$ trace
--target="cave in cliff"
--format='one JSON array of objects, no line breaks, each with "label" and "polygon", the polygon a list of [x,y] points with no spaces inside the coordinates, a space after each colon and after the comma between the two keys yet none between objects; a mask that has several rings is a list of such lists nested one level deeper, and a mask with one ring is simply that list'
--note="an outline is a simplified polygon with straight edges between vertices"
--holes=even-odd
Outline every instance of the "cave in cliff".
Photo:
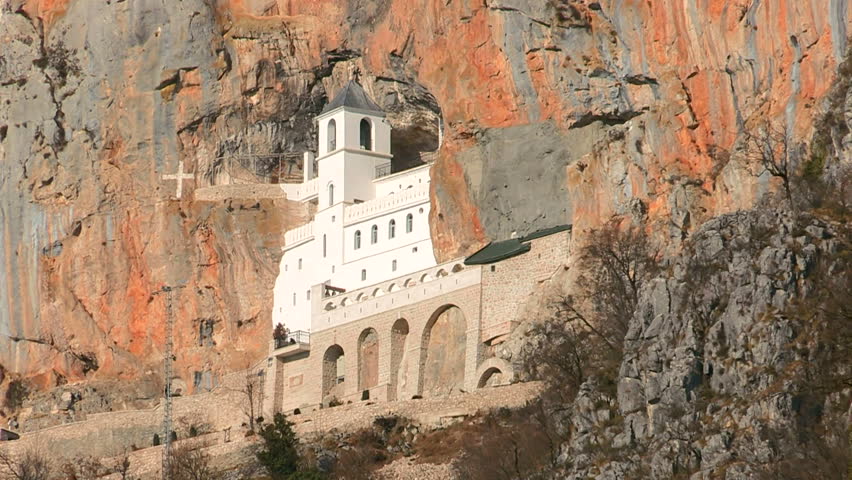
[{"label": "cave in cliff", "polygon": [[[336,461],[412,479],[434,466],[445,478],[726,478],[839,478],[850,473],[850,243],[852,175],[852,7],[848,0],[313,0],[0,0],[0,425],[20,432],[23,446],[35,431],[48,432],[55,452],[112,459],[127,454],[145,480],[161,468],[148,447],[162,437],[165,385],[181,390],[174,417],[179,443],[192,435],[211,455],[252,460],[250,424],[283,404],[284,393],[301,387],[359,393],[287,408],[297,434],[319,439],[302,454],[331,476]],[[293,359],[323,358],[299,335],[279,351],[272,336],[278,287],[292,272],[322,264],[325,254],[281,263],[291,247],[323,238],[310,225],[325,202],[335,207],[333,186],[310,184],[302,204],[293,193],[306,179],[305,151],[316,153],[321,135],[314,118],[355,76],[390,126],[391,174],[422,166],[405,195],[369,198],[351,194],[329,222],[350,229],[331,240],[344,258],[376,262],[351,274],[353,289],[330,283],[332,267],[319,282],[286,294],[290,305],[321,305],[319,316],[338,338],[324,350],[346,352],[348,376],[289,370]],[[428,297],[430,313],[468,303],[499,318],[480,329],[469,314],[431,319],[387,306],[407,295]],[[506,264],[467,265],[473,253],[510,245],[523,265],[559,264],[524,278]],[[635,270],[609,271],[638,245],[649,254],[647,275],[624,288],[600,288],[600,277],[635,280]],[[571,346],[560,376],[524,356],[550,345]],[[347,322],[378,308],[397,323],[363,337]],[[525,250],[526,242],[554,229],[566,233],[568,252]],[[449,286],[504,285],[500,296],[444,295]],[[163,373],[170,310],[177,354],[169,378]],[[421,202],[391,219],[369,210],[408,201]],[[186,286],[170,307],[160,293],[175,282]],[[616,337],[594,342],[605,319],[618,326]],[[373,151],[371,183],[390,154]],[[419,275],[395,276],[416,256]],[[380,421],[370,422],[385,401],[397,402]],[[377,250],[395,241],[403,256]],[[588,263],[589,252],[613,262]],[[535,284],[527,290],[512,287],[523,279]]]}]

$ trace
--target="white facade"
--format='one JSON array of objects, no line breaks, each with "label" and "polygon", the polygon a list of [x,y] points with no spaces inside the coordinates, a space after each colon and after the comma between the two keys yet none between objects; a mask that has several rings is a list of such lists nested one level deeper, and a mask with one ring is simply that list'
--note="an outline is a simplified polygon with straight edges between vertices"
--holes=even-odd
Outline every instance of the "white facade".
[{"label": "white facade", "polygon": [[[322,297],[343,290],[352,291],[431,267],[436,265],[428,223],[429,207],[429,164],[389,176],[390,150],[390,128],[383,113],[375,109],[354,108],[344,105],[317,116],[319,144],[314,173],[311,154],[305,154],[305,178],[302,184],[283,186],[289,199],[317,203],[317,211],[312,222],[286,232],[284,252],[274,290],[273,326],[281,322],[290,330],[318,331],[328,327],[321,321]],[[359,85],[353,84],[360,94],[364,95]]]}]

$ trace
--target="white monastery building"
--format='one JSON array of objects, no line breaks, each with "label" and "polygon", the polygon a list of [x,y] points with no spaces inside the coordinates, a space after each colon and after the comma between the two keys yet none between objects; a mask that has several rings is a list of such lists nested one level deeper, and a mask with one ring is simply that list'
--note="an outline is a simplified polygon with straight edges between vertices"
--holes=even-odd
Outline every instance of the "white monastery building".
[{"label": "white monastery building", "polygon": [[317,331],[327,327],[314,306],[315,292],[326,296],[330,292],[357,289],[434,266],[435,262],[429,231],[429,164],[391,175],[390,127],[383,112],[367,95],[357,81],[351,80],[333,101],[326,106],[316,120],[319,133],[319,146],[317,159],[306,156],[305,181],[300,185],[284,185],[288,198],[317,205],[314,220],[285,234],[285,247],[274,292],[273,324],[283,323],[292,331]]},{"label": "white monastery building", "polygon": [[570,240],[570,226],[560,225],[522,237],[491,243],[469,257],[438,264],[435,259],[428,221],[430,205],[430,164],[394,173],[391,168],[390,127],[384,113],[356,81],[351,80],[317,117],[318,154],[305,153],[303,182],[282,185],[289,200],[311,203],[315,209],[313,221],[285,233],[285,247],[274,292],[273,325],[282,324],[289,328],[286,336],[271,340],[264,385],[264,416],[277,412],[296,413],[346,402],[406,399],[413,397],[447,395],[511,382],[515,379],[511,362],[498,357],[495,346],[504,340],[522,319],[524,306],[541,285],[564,267]]}]

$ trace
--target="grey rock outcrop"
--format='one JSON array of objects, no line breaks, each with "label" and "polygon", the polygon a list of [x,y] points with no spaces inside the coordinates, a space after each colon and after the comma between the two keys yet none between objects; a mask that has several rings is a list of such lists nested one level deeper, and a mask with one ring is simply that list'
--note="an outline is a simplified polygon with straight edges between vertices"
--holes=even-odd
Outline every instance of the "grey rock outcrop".
[{"label": "grey rock outcrop", "polygon": [[[671,261],[665,272],[646,284],[625,341],[625,351],[617,381],[617,398],[604,398],[593,384],[584,384],[572,406],[573,433],[560,458],[571,466],[565,471],[571,479],[682,478],[700,479],[793,478],[834,478],[844,472],[843,451],[849,452],[850,404],[852,388],[830,381],[852,370],[852,358],[832,356],[832,345],[819,335],[830,329],[848,336],[848,320],[824,319],[833,300],[849,303],[848,292],[826,290],[846,283],[833,283],[850,275],[850,236],[846,225],[767,209],[725,215],[709,221],[691,238],[685,251]],[[821,303],[809,303],[819,295]]]}]

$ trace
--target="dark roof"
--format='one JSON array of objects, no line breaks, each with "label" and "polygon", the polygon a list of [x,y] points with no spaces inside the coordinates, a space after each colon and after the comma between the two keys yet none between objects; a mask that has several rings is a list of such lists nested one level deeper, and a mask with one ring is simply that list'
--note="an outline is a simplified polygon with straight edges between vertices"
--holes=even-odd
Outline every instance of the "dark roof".
[{"label": "dark roof", "polygon": [[467,265],[477,265],[494,263],[529,251],[531,248],[530,244],[521,243],[520,239],[516,238],[503,241],[490,243],[463,261]]},{"label": "dark roof", "polygon": [[552,227],[534,232],[523,237],[496,242],[492,242],[465,259],[464,263],[467,265],[478,265],[495,263],[527,252],[532,248],[528,241],[540,238],[571,229],[571,225],[566,224]]},{"label": "dark roof", "polygon": [[520,239],[522,242],[526,242],[532,240],[548,236],[557,233],[569,230],[573,227],[569,224],[564,224],[536,231],[525,236]]},{"label": "dark roof", "polygon": [[341,107],[345,107],[369,111],[382,112],[381,108],[370,98],[359,83],[354,79],[348,81],[346,85],[339,91],[332,101],[327,104],[323,109],[321,113],[326,113]]}]

